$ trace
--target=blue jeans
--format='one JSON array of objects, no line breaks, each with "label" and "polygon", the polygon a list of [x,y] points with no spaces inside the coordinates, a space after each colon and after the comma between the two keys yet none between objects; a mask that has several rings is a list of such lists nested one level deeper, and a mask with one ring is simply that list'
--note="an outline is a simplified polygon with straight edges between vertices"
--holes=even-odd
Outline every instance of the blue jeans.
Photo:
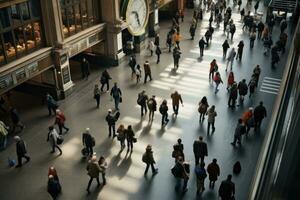
[{"label": "blue jeans", "polygon": [[115,108],[117,110],[119,110],[119,106],[118,108],[120,101],[120,97],[116,97],[114,98]]},{"label": "blue jeans", "polygon": [[181,189],[185,190],[187,188],[187,184],[189,179],[187,178],[183,179],[185,178],[176,178],[176,183],[175,190],[178,191],[179,191],[181,184],[182,179],[184,181],[183,188]]},{"label": "blue jeans", "polygon": [[6,148],[7,142],[7,136],[6,135],[4,136],[0,136],[0,149],[4,149],[3,150]]}]

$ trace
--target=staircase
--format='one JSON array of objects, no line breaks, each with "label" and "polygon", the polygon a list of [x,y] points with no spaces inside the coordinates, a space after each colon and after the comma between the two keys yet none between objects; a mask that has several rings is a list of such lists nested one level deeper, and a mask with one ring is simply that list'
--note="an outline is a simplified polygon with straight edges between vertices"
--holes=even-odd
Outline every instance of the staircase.
[{"label": "staircase", "polygon": [[273,11],[284,11],[293,13],[296,9],[298,0],[272,0],[269,5],[269,7],[273,9]]}]

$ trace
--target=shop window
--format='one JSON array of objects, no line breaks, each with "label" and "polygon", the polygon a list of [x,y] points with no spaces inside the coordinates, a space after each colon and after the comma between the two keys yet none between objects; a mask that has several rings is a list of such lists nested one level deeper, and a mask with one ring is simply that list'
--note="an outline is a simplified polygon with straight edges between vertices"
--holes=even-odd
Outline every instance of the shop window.
[{"label": "shop window", "polygon": [[28,24],[24,27],[24,31],[26,40],[27,49],[29,50],[34,49],[36,45],[35,44],[35,37],[33,32],[33,28],[32,24]]},{"label": "shop window", "polygon": [[19,4],[20,14],[21,12],[22,18],[24,21],[26,20],[29,20],[30,18],[30,14],[28,6],[28,3],[26,2],[24,3]]},{"label": "shop window", "polygon": [[69,35],[71,35],[75,34],[75,18],[73,10],[73,7],[68,7],[67,10],[67,20]]},{"label": "shop window", "polygon": [[31,12],[32,10],[31,15],[33,18],[38,18],[42,15],[40,13],[41,11],[40,0],[31,0],[30,2]]},{"label": "shop window", "polygon": [[0,39],[0,64],[4,63],[5,61],[5,57],[3,48],[3,44],[1,38]]},{"label": "shop window", "polygon": [[8,31],[10,32],[5,32],[3,35],[4,43],[4,47],[5,53],[7,57],[8,60],[10,60],[16,57],[16,51],[14,43],[14,41],[13,37],[12,32]]},{"label": "shop window", "polygon": [[80,4],[81,8],[81,18],[82,16],[83,27],[85,28],[89,27],[89,23],[88,16],[86,0],[82,0],[84,1],[81,1],[81,6]]},{"label": "shop window", "polygon": [[35,22],[33,23],[34,31],[34,39],[36,43],[38,46],[41,45],[42,41],[41,32],[41,27],[39,22]]},{"label": "shop window", "polygon": [[21,25],[22,21],[21,18],[20,10],[18,5],[12,5],[11,8],[11,15],[12,21],[14,26],[18,26]]},{"label": "shop window", "polygon": [[17,53],[20,54],[24,53],[26,49],[26,45],[24,35],[23,29],[22,27],[18,27],[18,28],[14,30],[14,33],[16,45]]},{"label": "shop window", "polygon": [[75,4],[74,7],[75,20],[76,32],[79,32],[82,28],[81,13],[80,9],[79,4]]},{"label": "shop window", "polygon": [[0,22],[1,28],[4,28],[2,29],[9,27],[11,25],[10,22],[8,10],[7,8],[3,8],[1,9],[0,10]]},{"label": "shop window", "polygon": [[94,10],[95,8],[93,6],[93,1],[91,0],[87,0],[87,10],[88,20],[91,25],[92,25],[96,24],[96,20],[95,20],[96,18]]}]

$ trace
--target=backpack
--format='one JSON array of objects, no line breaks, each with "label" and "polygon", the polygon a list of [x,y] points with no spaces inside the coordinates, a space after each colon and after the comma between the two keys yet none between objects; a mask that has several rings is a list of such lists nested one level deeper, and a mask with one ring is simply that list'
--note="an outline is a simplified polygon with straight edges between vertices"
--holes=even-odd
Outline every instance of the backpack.
[{"label": "backpack", "polygon": [[95,145],[95,138],[93,137],[91,137],[92,145],[93,148]]},{"label": "backpack", "polygon": [[155,100],[151,99],[147,102],[148,107],[150,110],[153,109],[154,105],[154,101]]},{"label": "backpack", "polygon": [[239,161],[238,161],[234,164],[233,169],[233,173],[235,174],[239,174],[241,171],[241,165]]},{"label": "backpack", "polygon": [[138,96],[137,103],[138,105],[142,105],[143,101],[143,95],[139,94]]},{"label": "backpack", "polygon": [[174,177],[178,178],[181,177],[181,171],[178,167],[176,163],[171,170],[171,172],[174,176]]},{"label": "backpack", "polygon": [[206,110],[206,105],[202,103],[200,103],[198,110],[199,113],[204,113]]}]

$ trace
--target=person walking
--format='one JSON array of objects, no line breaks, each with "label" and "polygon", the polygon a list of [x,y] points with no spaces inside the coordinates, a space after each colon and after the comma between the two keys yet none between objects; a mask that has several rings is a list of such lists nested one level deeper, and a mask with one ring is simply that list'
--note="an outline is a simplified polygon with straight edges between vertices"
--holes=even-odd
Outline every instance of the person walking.
[{"label": "person walking", "polygon": [[212,188],[213,189],[215,185],[215,183],[218,179],[218,178],[220,175],[220,168],[218,164],[217,163],[217,159],[214,158],[212,162],[208,165],[207,170],[208,175],[209,173],[209,188]]},{"label": "person walking", "polygon": [[151,70],[150,65],[148,61],[145,61],[144,66],[144,75],[145,73],[144,78],[144,85],[147,81],[148,76],[150,79],[150,81],[152,81]]},{"label": "person walking", "polygon": [[168,109],[167,102],[168,101],[164,100],[163,101],[159,108],[159,112],[161,113],[162,117],[162,121],[161,125],[162,127],[166,126],[169,121],[168,116]]},{"label": "person walking", "polygon": [[207,176],[207,174],[205,168],[205,163],[201,163],[199,166],[199,164],[195,166],[195,170],[197,186],[197,192],[196,192],[197,194],[201,193],[205,190],[204,183],[205,179]]},{"label": "person walking", "polygon": [[200,56],[201,58],[204,54],[204,51],[205,45],[208,45],[204,40],[203,36],[199,41],[199,45],[198,43],[200,50]]},{"label": "person walking", "polygon": [[209,106],[207,100],[206,96],[204,96],[201,100],[198,105],[199,106],[198,109],[199,114],[200,112],[199,122],[203,122],[205,118],[205,115]]},{"label": "person walking", "polygon": [[48,93],[46,95],[47,106],[49,114],[50,117],[52,115],[52,111],[53,111],[54,115],[57,108],[58,108],[58,104],[57,103],[52,96]]},{"label": "person walking", "polygon": [[137,104],[141,107],[141,116],[142,116],[147,113],[147,105],[148,97],[145,90],[142,91],[142,92],[138,94]]},{"label": "person walking", "polygon": [[254,120],[255,124],[254,129],[256,132],[258,128],[259,129],[261,125],[263,119],[267,117],[267,112],[265,107],[264,106],[262,100],[257,107],[255,107],[254,111],[253,115],[254,113]]},{"label": "person walking", "polygon": [[183,149],[184,151],[184,145],[182,144],[182,140],[179,138],[177,141],[177,143],[173,145],[173,148],[172,157],[175,158],[175,163],[177,162],[179,157],[182,157],[184,161],[184,156],[185,158],[184,154]]},{"label": "person walking", "polygon": [[125,131],[127,142],[127,149],[128,147],[127,151],[131,151],[132,153],[133,149],[133,143],[136,142],[136,138],[134,137],[135,135],[133,129],[132,131],[132,127],[130,124]]},{"label": "person walking", "polygon": [[228,68],[229,62],[230,64],[230,70],[232,71],[233,62],[236,55],[236,53],[235,48],[232,48],[227,58],[226,71],[225,69],[226,73]]},{"label": "person walking", "polygon": [[57,171],[54,166],[50,166],[52,167],[49,167],[48,172],[48,178],[51,174],[53,176],[54,180],[58,181],[59,183],[59,179]]},{"label": "person walking", "polygon": [[207,48],[209,44],[209,40],[210,40],[212,36],[212,33],[209,28],[205,33],[205,35],[204,35],[206,40],[206,44]]},{"label": "person walking", "polygon": [[101,86],[101,92],[103,92],[103,89],[106,84],[107,89],[105,90],[109,91],[109,80],[112,79],[110,75],[106,69],[102,72],[100,80]]},{"label": "person walking", "polygon": [[252,49],[254,45],[254,42],[256,38],[256,32],[255,31],[251,31],[249,39],[250,39],[250,48]]},{"label": "person walking", "polygon": [[238,87],[239,94],[240,98],[240,101],[243,102],[244,100],[244,96],[246,96],[248,91],[248,87],[246,83],[246,79],[243,79],[243,80],[239,82]]},{"label": "person walking", "polygon": [[26,146],[25,141],[24,141],[18,136],[14,136],[14,139],[16,143],[16,149],[18,164],[17,163],[16,168],[22,167],[22,158],[25,158],[27,163],[28,162],[30,161],[30,158],[27,153],[27,149]]},{"label": "person walking", "polygon": [[101,156],[98,161],[98,165],[99,165],[101,170],[100,172],[102,176],[102,182],[103,180],[102,184],[105,185],[106,185],[106,171],[108,167],[108,165],[104,157],[105,156]]},{"label": "person walking", "polygon": [[49,153],[53,153],[55,152],[55,148],[57,148],[58,149],[60,153],[59,155],[62,155],[62,151],[60,147],[59,148],[58,143],[57,141],[60,136],[58,134],[56,130],[53,126],[49,126],[49,132],[47,137],[47,141],[49,142],[52,149],[53,150]]},{"label": "person walking", "polygon": [[141,68],[139,64],[137,64],[135,70],[136,79],[136,83],[137,85],[140,81],[141,75],[142,71],[141,73]]},{"label": "person walking", "polygon": [[217,59],[213,59],[211,63],[210,64],[209,76],[209,80],[214,80],[214,73],[217,72],[218,72],[218,66],[216,60]]},{"label": "person walking", "polygon": [[155,95],[154,95],[147,101],[147,105],[149,110],[149,121],[153,121],[154,115],[154,113],[157,109],[157,103],[155,99]]},{"label": "person walking", "polygon": [[196,23],[192,22],[194,23],[191,23],[190,30],[189,31],[191,36],[191,40],[195,40],[194,39],[196,28]]},{"label": "person walking", "polygon": [[86,128],[85,132],[83,132],[82,137],[82,142],[86,150],[88,156],[89,155],[91,158],[93,154],[93,148],[95,145],[95,139],[90,133],[90,128]]},{"label": "person walking", "polygon": [[233,37],[236,31],[236,27],[234,23],[231,23],[230,26],[231,40],[232,42],[233,38]]},{"label": "person walking", "polygon": [[195,165],[199,165],[199,159],[201,159],[201,163],[204,163],[204,160],[205,156],[208,156],[207,145],[203,140],[203,137],[201,136],[199,136],[199,140],[195,140],[193,144],[193,150],[195,158]]},{"label": "person walking", "polygon": [[148,48],[150,51],[150,55],[152,58],[153,54],[153,53],[155,49],[155,45],[153,41],[151,40],[149,40],[149,43]]},{"label": "person walking", "polygon": [[229,93],[228,107],[234,108],[236,104],[236,100],[238,96],[238,89],[237,84],[235,81],[230,88]]},{"label": "person walking", "polygon": [[226,88],[229,92],[230,87],[231,88],[235,81],[234,77],[234,73],[231,71],[228,76],[227,84],[227,88]]},{"label": "person walking", "polygon": [[64,114],[61,110],[57,109],[56,112],[55,120],[54,124],[57,124],[59,128],[59,135],[62,135],[62,129],[65,129],[67,134],[68,130],[69,132],[69,127],[68,129],[65,125],[66,118]]},{"label": "person walking", "polygon": [[87,172],[88,170],[88,174],[90,177],[90,181],[89,179],[88,185],[86,191],[87,189],[88,195],[90,192],[90,187],[93,180],[96,179],[96,180],[98,184],[97,186],[99,187],[100,185],[99,177],[99,173],[102,171],[97,161],[96,155],[93,155],[91,159],[90,159],[86,168]]},{"label": "person walking", "polygon": [[251,122],[252,124],[251,120],[253,120],[250,118],[253,118],[253,108],[251,107],[249,107],[249,109],[243,113],[243,114],[242,118],[241,118],[246,128],[246,134],[248,134],[252,125]]},{"label": "person walking", "polygon": [[158,46],[156,46],[156,51],[155,52],[157,56],[157,60],[156,64],[158,64],[160,61],[160,56],[162,52],[161,51],[160,47]]},{"label": "person walking", "polygon": [[278,54],[278,48],[275,44],[271,49],[271,68],[274,69],[275,69],[275,64],[277,64],[280,60],[280,58]]},{"label": "person walking", "polygon": [[238,123],[235,129],[234,135],[234,139],[232,143],[230,143],[234,146],[236,145],[236,141],[240,146],[241,144],[242,135],[246,133],[246,129],[244,123],[243,125],[243,121],[240,117],[240,119],[238,119]]},{"label": "person walking", "polygon": [[25,127],[21,121],[20,118],[20,116],[16,108],[11,108],[10,111],[10,115],[12,123],[12,128],[11,133],[14,134],[17,127],[18,128],[19,126],[21,132]]},{"label": "person walking", "polygon": [[256,65],[256,66],[253,70],[253,75],[256,80],[256,87],[258,87],[258,83],[261,71],[260,65]]},{"label": "person walking", "polygon": [[270,51],[273,44],[273,42],[272,37],[268,37],[264,40],[263,44],[264,48],[264,55],[267,56],[268,56]]},{"label": "person walking", "polygon": [[182,38],[182,37],[179,32],[180,31],[176,31],[173,36],[174,46],[175,44],[180,51],[180,45],[179,47],[180,41]]},{"label": "person walking", "polygon": [[117,120],[115,115],[113,114],[111,109],[108,109],[108,113],[106,117],[106,121],[108,125],[109,131],[109,136],[110,138],[112,134],[113,138],[116,136],[115,131],[115,124]]},{"label": "person walking", "polygon": [[280,34],[281,34],[285,31],[287,27],[287,23],[285,19],[282,19],[281,23],[280,21],[280,30],[281,30]]},{"label": "person walking", "polygon": [[174,65],[174,69],[176,69],[177,70],[179,66],[179,60],[181,56],[181,53],[178,47],[175,46],[174,50],[173,51],[173,55]]},{"label": "person walking", "polygon": [[264,23],[260,20],[260,21],[257,26],[257,33],[258,31],[257,35],[257,39],[261,39],[262,35],[262,33],[265,27]]},{"label": "person walking", "polygon": [[166,43],[169,50],[169,54],[171,52],[172,44],[172,34],[170,31],[167,35]]},{"label": "person walking", "polygon": [[214,77],[214,81],[216,85],[215,90],[215,95],[219,90],[218,88],[221,82],[223,85],[223,82],[221,78],[221,76],[219,72],[216,72],[215,76]]},{"label": "person walking", "polygon": [[218,193],[222,200],[227,200],[234,199],[235,191],[235,184],[231,181],[232,177],[232,175],[230,174],[228,175],[226,180],[222,181],[221,185],[220,185]]},{"label": "person walking", "polygon": [[160,44],[160,37],[158,33],[155,35],[154,44],[155,46],[159,46]]},{"label": "person walking", "polygon": [[117,130],[118,136],[117,134],[117,139],[120,141],[121,151],[125,148],[126,130],[123,124],[120,124]]},{"label": "person walking", "polygon": [[242,59],[243,52],[244,44],[243,40],[241,40],[238,45],[238,47],[236,59],[239,59],[240,62]]},{"label": "person walking", "polygon": [[48,177],[47,190],[48,192],[51,196],[53,200],[56,200],[61,192],[61,186],[59,182],[60,181],[54,180],[56,179],[52,176],[54,175],[49,175]]},{"label": "person walking", "polygon": [[208,122],[207,133],[209,136],[210,130],[210,126],[212,126],[212,132],[216,131],[215,130],[215,125],[214,127],[215,121],[215,117],[217,116],[217,112],[215,110],[215,105],[212,105],[208,110],[206,113],[207,116],[208,114]]},{"label": "person walking", "polygon": [[230,47],[227,38],[222,45],[223,51],[223,58],[225,58],[227,53],[227,51]]},{"label": "person walking", "polygon": [[177,115],[178,115],[179,105],[179,101],[183,107],[183,101],[181,96],[176,90],[175,92],[171,94],[172,103],[173,109],[174,114]]},{"label": "person walking", "polygon": [[129,64],[128,65],[130,66],[131,70],[131,79],[133,79],[135,74],[135,67],[137,63],[136,60],[135,55],[131,55],[129,60]]},{"label": "person walking", "polygon": [[6,148],[7,142],[7,138],[9,127],[5,125],[5,123],[4,122],[0,120],[0,150],[4,150]]},{"label": "person walking", "polygon": [[151,166],[153,176],[154,175],[158,173],[158,169],[154,167],[155,161],[153,155],[152,147],[151,145],[147,145],[146,150],[142,157],[142,161],[146,164],[146,168],[144,174],[146,176],[148,172],[149,167]]},{"label": "person walking", "polygon": [[94,98],[96,101],[96,107],[99,108],[100,102],[100,92],[101,94],[98,84],[95,84],[94,91]]},{"label": "person walking", "polygon": [[189,164],[185,162],[184,161],[183,157],[179,156],[176,162],[174,168],[173,166],[172,170],[171,170],[173,174],[176,179],[175,191],[179,192],[180,187],[182,179],[184,183],[183,185],[182,192],[183,193],[187,192],[187,186],[189,178]]},{"label": "person walking", "polygon": [[122,101],[122,93],[120,89],[117,84],[117,82],[115,82],[114,85],[111,90],[110,94],[114,100],[115,108],[115,110],[119,110],[119,103],[123,102]]}]

